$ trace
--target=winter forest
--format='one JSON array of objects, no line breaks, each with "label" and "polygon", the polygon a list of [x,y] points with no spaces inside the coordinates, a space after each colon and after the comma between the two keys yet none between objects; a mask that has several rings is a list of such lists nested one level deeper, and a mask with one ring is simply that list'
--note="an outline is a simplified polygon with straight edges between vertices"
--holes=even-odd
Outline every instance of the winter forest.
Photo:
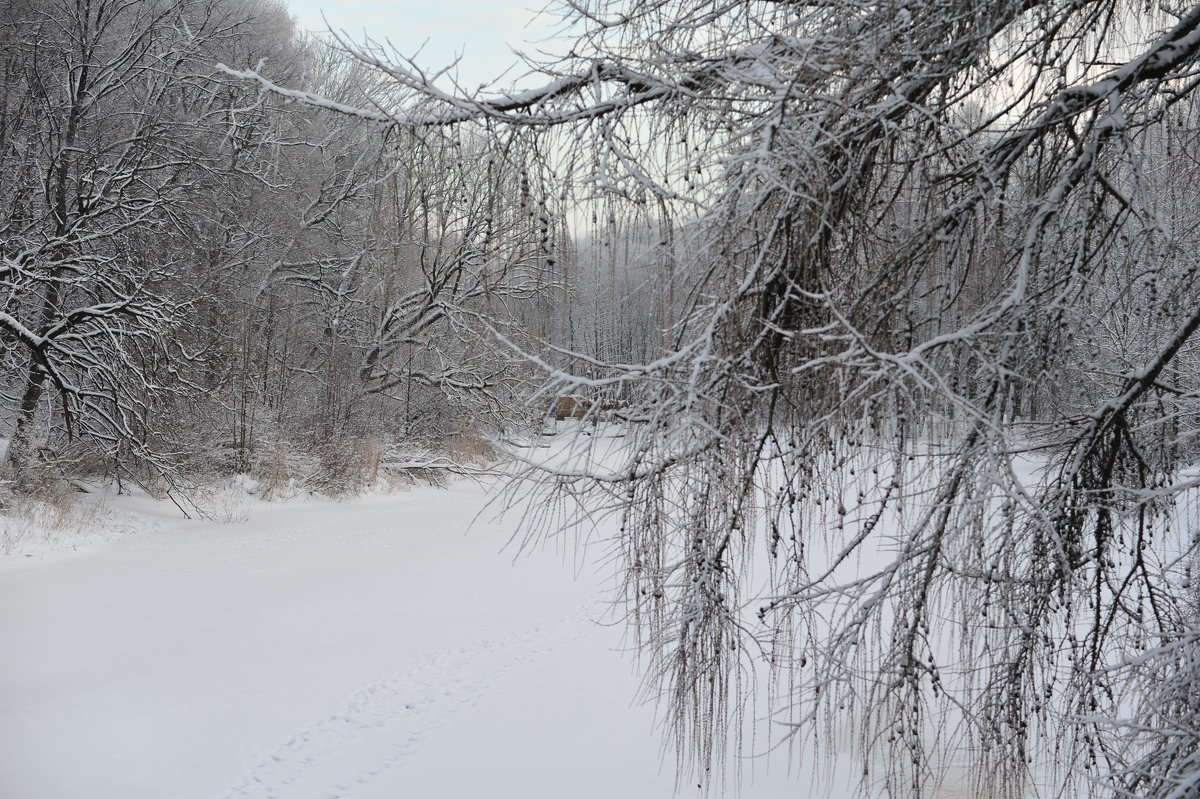
[{"label": "winter forest", "polygon": [[451,72],[373,40],[302,32],[278,0],[0,0],[0,440],[0,519],[90,492],[136,492],[191,518],[213,518],[228,485],[253,485],[261,501],[314,494],[352,504],[380,486],[488,480],[494,500],[519,516],[518,547],[602,537],[620,585],[610,597],[681,782],[735,790],[747,754],[763,749],[746,727],[754,715],[775,725],[777,744],[802,762],[838,744],[853,756],[860,796],[933,797],[950,777],[971,797],[1200,797],[1200,4],[1090,0],[560,0],[551,6],[563,55],[527,57],[519,85],[460,86]]}]

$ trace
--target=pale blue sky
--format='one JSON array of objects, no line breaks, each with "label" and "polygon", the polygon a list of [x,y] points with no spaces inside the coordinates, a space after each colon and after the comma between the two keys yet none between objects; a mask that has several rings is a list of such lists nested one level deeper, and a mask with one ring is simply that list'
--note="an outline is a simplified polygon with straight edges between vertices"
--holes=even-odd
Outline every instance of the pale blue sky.
[{"label": "pale blue sky", "polygon": [[[548,0],[284,0],[302,28],[325,30],[322,12],[330,25],[349,34],[351,39],[361,40],[365,34],[379,41],[387,39],[404,55],[412,55],[422,49],[418,60],[423,68],[437,69],[446,66],[460,54],[459,79],[464,87],[473,87],[483,83],[491,83],[516,62],[510,48],[534,52],[540,49],[555,49],[554,43],[546,40],[553,34],[552,17],[535,21],[538,12]],[[525,70],[519,68],[505,75],[504,84],[519,77]]]}]

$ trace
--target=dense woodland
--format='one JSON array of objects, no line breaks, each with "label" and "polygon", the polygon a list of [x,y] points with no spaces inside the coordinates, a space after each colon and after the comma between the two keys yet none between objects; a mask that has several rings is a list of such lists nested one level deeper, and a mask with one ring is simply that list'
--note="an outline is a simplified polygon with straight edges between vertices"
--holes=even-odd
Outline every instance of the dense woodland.
[{"label": "dense woodland", "polygon": [[[527,424],[545,411],[536,370],[487,330],[502,325],[517,342],[550,340],[605,356],[642,358],[662,335],[643,308],[630,308],[629,235],[621,232],[623,253],[593,239],[571,242],[554,195],[523,163],[534,159],[517,144],[496,145],[477,133],[390,131],[360,117],[310,109],[223,73],[217,64],[253,65],[341,104],[402,103],[382,78],[343,50],[295,29],[284,5],[271,2],[6,2],[0,14],[3,59],[0,123],[3,289],[0,403],[11,442],[6,458],[12,473],[102,474],[140,481],[153,490],[183,492],[222,474],[264,472],[337,482],[366,444],[376,455],[401,457],[408,444],[429,451],[478,447],[482,435]],[[613,350],[633,336],[633,352]]]},{"label": "dense woodland", "polygon": [[[569,393],[628,401],[625,445],[601,470],[531,465],[520,485],[586,521],[601,507],[619,516],[628,609],[680,749],[682,766],[708,776],[736,746],[744,704],[764,663],[776,712],[801,747],[849,734],[863,755],[867,793],[919,797],[953,768],[969,768],[980,796],[1087,794],[1194,797],[1200,792],[1200,521],[1195,464],[1200,453],[1200,5],[1086,0],[795,1],[579,0],[561,3],[567,56],[530,66],[534,89],[465,91],[380,45],[298,35],[282,7],[265,2],[2,1],[0,401],[11,435],[5,469],[16,487],[37,473],[125,475],[161,491],[241,472],[296,471],[317,486],[345,483],[363,452],[462,451],[462,439],[536,432],[549,398]],[[766,569],[770,590],[754,594],[747,575]]]}]

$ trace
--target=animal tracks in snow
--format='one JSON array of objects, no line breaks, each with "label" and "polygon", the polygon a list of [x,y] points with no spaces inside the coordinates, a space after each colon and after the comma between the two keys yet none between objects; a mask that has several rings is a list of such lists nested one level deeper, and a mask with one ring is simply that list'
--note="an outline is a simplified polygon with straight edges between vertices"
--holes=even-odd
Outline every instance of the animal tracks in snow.
[{"label": "animal tracks in snow", "polygon": [[403,765],[424,740],[464,711],[473,708],[502,675],[583,634],[600,612],[600,605],[588,604],[558,620],[469,646],[427,654],[415,665],[359,690],[338,710],[310,724],[261,759],[239,785],[224,794],[225,799],[335,799],[352,796],[357,787],[373,782],[390,770]]}]

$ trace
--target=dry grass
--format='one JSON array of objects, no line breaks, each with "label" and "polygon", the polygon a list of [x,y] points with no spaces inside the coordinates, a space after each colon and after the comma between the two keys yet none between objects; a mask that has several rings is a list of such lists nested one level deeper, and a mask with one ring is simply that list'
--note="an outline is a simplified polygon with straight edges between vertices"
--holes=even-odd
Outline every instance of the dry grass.
[{"label": "dry grass", "polygon": [[451,438],[449,447],[451,459],[457,463],[464,465],[483,467],[491,465],[496,459],[495,451],[488,441],[483,437],[475,426],[468,423],[460,427]]},{"label": "dry grass", "polygon": [[19,481],[10,473],[0,473],[0,555],[7,556],[24,551],[52,549],[69,546],[70,542],[94,531],[103,512],[97,503],[80,501],[80,491],[74,484],[60,477],[49,469],[36,469],[25,472]]},{"label": "dry grass", "polygon": [[360,494],[378,483],[383,452],[378,443],[370,439],[359,439],[328,444],[320,448],[318,453],[319,463],[316,471],[307,481],[312,488],[333,497]]},{"label": "dry grass", "polygon": [[276,445],[260,454],[256,460],[252,474],[258,483],[259,495],[263,500],[286,499],[296,496],[302,489],[303,464],[297,463],[297,457],[284,446]]}]

